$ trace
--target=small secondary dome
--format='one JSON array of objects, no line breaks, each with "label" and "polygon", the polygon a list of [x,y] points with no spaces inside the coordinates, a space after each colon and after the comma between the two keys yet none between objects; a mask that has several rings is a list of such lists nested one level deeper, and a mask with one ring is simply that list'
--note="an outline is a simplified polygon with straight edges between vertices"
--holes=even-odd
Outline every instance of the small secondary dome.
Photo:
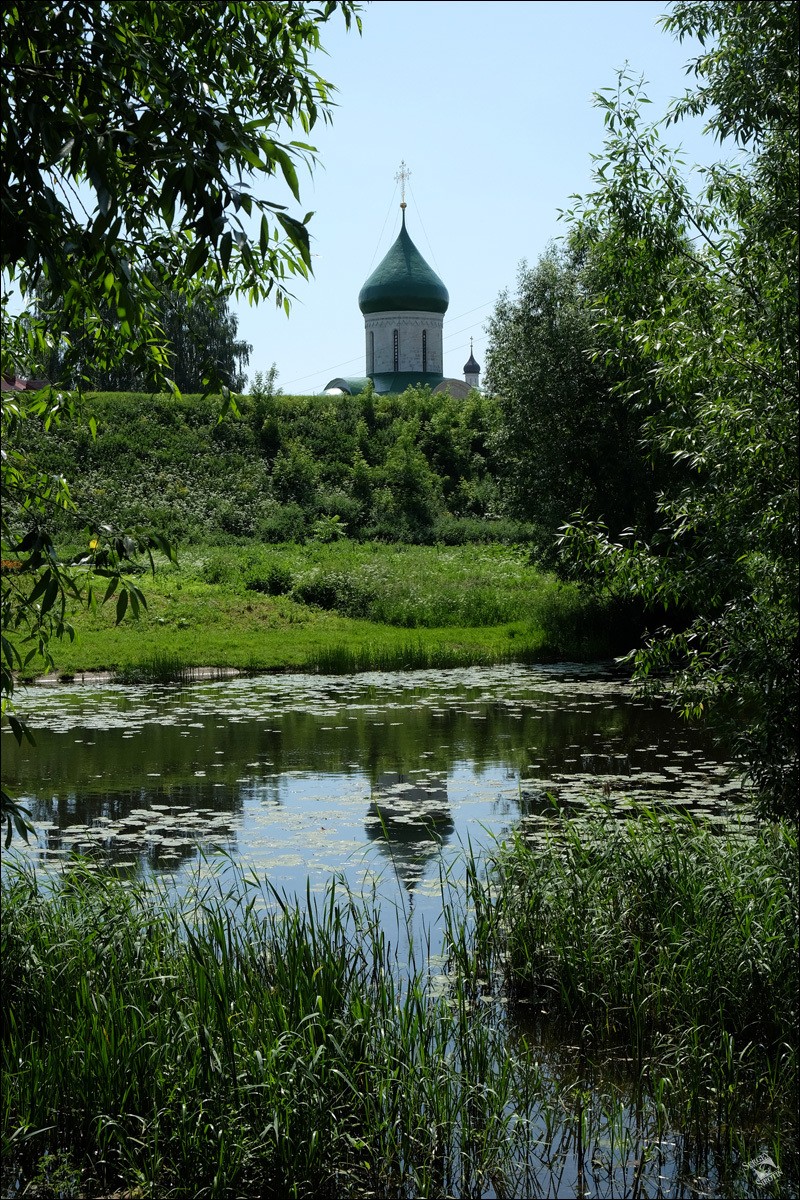
[{"label": "small secondary dome", "polygon": [[468,360],[463,368],[463,372],[465,375],[470,374],[480,374],[480,366],[475,360],[472,351]]},{"label": "small secondary dome", "polygon": [[386,255],[364,284],[359,294],[359,307],[364,314],[394,311],[408,311],[445,313],[449,304],[449,294],[443,282],[425,261],[407,232],[403,213],[402,227],[395,242]]}]

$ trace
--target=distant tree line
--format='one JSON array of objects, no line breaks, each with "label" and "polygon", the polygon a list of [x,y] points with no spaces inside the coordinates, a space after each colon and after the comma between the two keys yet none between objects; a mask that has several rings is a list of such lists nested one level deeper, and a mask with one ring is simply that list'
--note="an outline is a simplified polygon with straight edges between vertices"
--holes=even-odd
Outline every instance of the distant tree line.
[{"label": "distant tree line", "polygon": [[[160,286],[154,272],[150,279],[152,290],[149,311],[159,331],[166,358],[165,370],[180,392],[196,393],[221,384],[238,393],[244,390],[247,380],[245,370],[253,347],[238,337],[238,318],[231,312],[225,295],[206,287],[191,294]],[[41,284],[36,291],[33,313],[36,322],[49,330],[46,353],[40,361],[40,368],[47,380],[69,388],[83,387],[99,391],[140,391],[148,388],[148,370],[141,357],[141,347],[134,341],[104,365],[98,365],[95,336],[80,330],[67,330],[64,319],[63,304]],[[119,318],[111,304],[107,304],[100,312],[101,319],[112,325],[119,325]]]}]

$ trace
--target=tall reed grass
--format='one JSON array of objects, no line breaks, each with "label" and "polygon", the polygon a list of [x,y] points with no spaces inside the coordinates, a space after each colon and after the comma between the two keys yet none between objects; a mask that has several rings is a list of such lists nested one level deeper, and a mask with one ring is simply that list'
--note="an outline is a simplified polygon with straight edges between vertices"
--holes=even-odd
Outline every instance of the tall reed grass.
[{"label": "tall reed grass", "polygon": [[140,684],[144,683],[161,684],[188,684],[196,678],[196,672],[179,656],[166,652],[153,652],[143,657],[140,661],[119,667],[114,673],[114,682],[125,684]]},{"label": "tall reed grass", "polygon": [[126,881],[77,861],[45,886],[29,868],[5,864],[2,879],[2,1193],[40,1196],[412,1198],[696,1194],[703,1176],[712,1195],[765,1195],[754,1164],[767,1155],[780,1167],[766,1194],[796,1196],[797,842],[787,828],[765,830],[756,838],[715,836],[687,819],[642,812],[625,822],[603,812],[585,821],[555,820],[547,844],[499,847],[485,872],[468,845],[462,872],[442,866],[440,879],[446,958],[442,972],[432,975],[429,945],[416,944],[400,910],[393,944],[374,892],[362,898],[336,879],[323,894],[290,899],[240,870],[230,885],[201,875],[181,902],[162,885]]},{"label": "tall reed grass", "polygon": [[492,662],[509,661],[510,655],[506,652],[479,651],[472,647],[461,648],[447,645],[430,645],[421,641],[405,643],[401,645],[378,645],[366,643],[356,647],[333,645],[317,649],[307,660],[306,667],[326,674],[348,674],[366,671],[387,671],[429,669],[452,669],[475,665],[477,660],[486,665]]},{"label": "tall reed grass", "polygon": [[661,1093],[670,1097],[670,1113],[682,1122],[707,1117],[711,1105],[718,1123],[737,1122],[770,1112],[786,1115],[797,1104],[798,952],[798,861],[796,832],[787,825],[763,827],[756,837],[733,830],[722,834],[684,814],[665,814],[641,807],[626,821],[601,807],[584,819],[556,814],[544,845],[517,837],[495,857],[492,902],[478,889],[478,938],[495,949],[502,943],[502,965],[511,995],[530,1004],[539,1016],[567,1023],[586,1052],[614,1047],[641,1072],[661,1079]]},{"label": "tall reed grass", "polygon": [[509,1195],[519,1186],[521,1126],[513,1118],[531,1087],[521,1060],[505,1053],[502,1032],[484,1015],[430,994],[419,971],[401,977],[375,910],[333,884],[321,902],[309,895],[302,906],[241,877],[234,891],[200,890],[182,910],[140,884],[130,885],[77,865],[46,895],[28,871],[11,872],[3,883],[3,1157],[14,1183],[73,1165],[84,1195],[326,1197],[480,1195],[490,1174]]}]

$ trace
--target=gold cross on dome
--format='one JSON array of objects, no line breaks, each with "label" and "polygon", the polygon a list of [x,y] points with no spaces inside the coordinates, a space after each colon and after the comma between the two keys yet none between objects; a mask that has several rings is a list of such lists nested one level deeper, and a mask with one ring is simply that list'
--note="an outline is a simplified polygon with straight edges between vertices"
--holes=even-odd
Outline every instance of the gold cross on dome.
[{"label": "gold cross on dome", "polygon": [[411,173],[404,160],[402,160],[398,171],[395,176],[395,181],[400,183],[401,189],[401,209],[407,208],[405,197],[406,182],[409,178]]}]

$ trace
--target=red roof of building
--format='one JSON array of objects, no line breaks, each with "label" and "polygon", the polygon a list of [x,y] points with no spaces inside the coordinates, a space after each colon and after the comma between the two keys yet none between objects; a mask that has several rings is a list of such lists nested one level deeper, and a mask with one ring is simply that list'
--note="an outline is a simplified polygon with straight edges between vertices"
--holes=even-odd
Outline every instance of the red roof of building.
[{"label": "red roof of building", "polygon": [[30,379],[3,374],[2,379],[2,393],[14,392],[37,391],[45,387],[49,386],[49,381],[45,379]]}]

